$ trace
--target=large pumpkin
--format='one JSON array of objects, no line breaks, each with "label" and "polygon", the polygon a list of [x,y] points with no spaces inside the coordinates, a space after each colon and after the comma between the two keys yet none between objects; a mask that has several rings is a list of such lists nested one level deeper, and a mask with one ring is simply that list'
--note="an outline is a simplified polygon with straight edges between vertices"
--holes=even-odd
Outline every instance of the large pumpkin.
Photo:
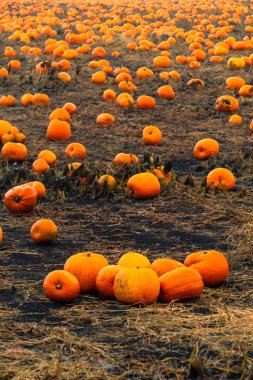
[{"label": "large pumpkin", "polygon": [[82,293],[91,293],[97,291],[96,284],[96,278],[100,270],[104,267],[108,265],[108,261],[103,255],[91,252],[82,252],[71,256],[66,262],[63,269],[73,274],[78,280],[80,284],[80,288]]},{"label": "large pumpkin", "polygon": [[204,285],[201,276],[197,270],[192,268],[180,267],[164,274],[164,275],[159,278],[160,284],[160,292],[159,299],[163,302],[170,302],[174,300],[179,300],[196,298],[200,296],[204,289]]},{"label": "large pumpkin", "polygon": [[147,172],[143,173],[140,173],[136,174],[129,178],[128,182],[127,183],[127,190],[130,195],[134,198],[145,199],[153,198],[159,195],[160,194],[160,190],[161,188],[160,183],[156,176],[153,173]]},{"label": "large pumpkin", "polygon": [[148,268],[126,268],[118,272],[115,278],[114,283],[113,289],[116,299],[121,302],[127,304],[151,304],[155,302],[159,294],[160,287],[158,275],[155,272]]},{"label": "large pumpkin", "polygon": [[27,153],[27,149],[24,144],[20,143],[11,142],[7,142],[2,148],[2,157],[10,161],[24,161],[26,158],[28,151]]},{"label": "large pumpkin", "polygon": [[4,199],[4,204],[7,209],[12,212],[17,213],[23,213],[32,211],[36,204],[37,200],[37,193],[34,187],[32,186],[26,185],[28,186],[20,185],[22,186],[17,186],[11,189],[5,194]]},{"label": "large pumpkin", "polygon": [[202,278],[205,285],[208,286],[215,286],[225,281],[228,275],[229,271],[229,266],[226,258],[221,252],[214,250],[209,250],[205,251],[199,251],[188,255],[184,262],[186,266],[196,269],[200,274]]}]

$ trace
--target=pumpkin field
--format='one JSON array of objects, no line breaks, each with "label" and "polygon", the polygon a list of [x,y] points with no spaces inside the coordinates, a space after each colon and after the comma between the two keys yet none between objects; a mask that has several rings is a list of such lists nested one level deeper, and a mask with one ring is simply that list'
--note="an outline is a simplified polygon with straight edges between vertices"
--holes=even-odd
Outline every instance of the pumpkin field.
[{"label": "pumpkin field", "polygon": [[253,2],[242,0],[145,0],[2,0],[0,10],[0,330],[0,380],[7,380],[101,380],[232,379],[253,380],[253,110]]}]

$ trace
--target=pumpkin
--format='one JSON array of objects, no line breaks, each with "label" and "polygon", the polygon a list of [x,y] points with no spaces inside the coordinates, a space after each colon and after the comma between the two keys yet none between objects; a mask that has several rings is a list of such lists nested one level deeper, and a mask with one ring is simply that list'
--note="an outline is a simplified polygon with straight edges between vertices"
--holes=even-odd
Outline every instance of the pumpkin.
[{"label": "pumpkin", "polygon": [[7,142],[2,148],[1,154],[2,152],[2,157],[10,161],[23,161],[26,159],[27,155],[27,149],[25,145],[20,143],[11,142]]},{"label": "pumpkin", "polygon": [[156,68],[166,68],[170,66],[171,62],[170,58],[165,56],[160,55],[160,56],[155,57],[153,60],[153,66]]},{"label": "pumpkin", "polygon": [[233,189],[235,187],[235,183],[236,181],[234,176],[232,172],[229,170],[225,168],[216,168],[209,172],[206,179],[206,184],[207,188],[209,188],[213,187],[220,190],[224,190],[224,189],[228,191]]},{"label": "pumpkin", "polygon": [[50,140],[68,140],[71,136],[71,129],[70,125],[67,121],[63,121],[58,119],[54,119],[50,121],[50,122],[47,129],[46,138]]},{"label": "pumpkin", "polygon": [[80,284],[80,289],[82,293],[91,293],[97,291],[96,284],[96,278],[100,270],[105,266],[109,265],[107,259],[103,255],[91,252],[83,252],[75,254],[69,257],[64,266],[64,270],[65,270],[73,274],[78,280]]},{"label": "pumpkin", "polygon": [[128,165],[132,163],[139,164],[139,159],[136,155],[132,154],[124,153],[120,153],[116,155],[113,161],[115,167],[116,166],[120,166],[124,164],[126,164]]},{"label": "pumpkin", "polygon": [[80,291],[80,286],[78,281],[75,276],[68,272],[63,270],[56,270],[49,273],[44,280],[43,285],[43,290],[45,295],[50,301],[55,302],[67,303],[72,301],[77,297]]},{"label": "pumpkin", "polygon": [[194,78],[192,79],[187,82],[187,86],[190,88],[195,89],[202,89],[206,86],[205,85],[204,81],[198,78]]},{"label": "pumpkin", "polygon": [[208,286],[214,286],[218,285],[222,283],[226,280],[229,273],[229,267],[228,262],[225,256],[221,252],[214,250],[207,250],[205,251],[201,251],[193,253],[187,256],[184,262],[185,266],[196,269],[200,274],[205,285]]},{"label": "pumpkin", "polygon": [[133,252],[127,252],[119,259],[118,264],[119,265],[123,267],[135,268],[137,267],[141,268],[145,268],[150,267],[150,262],[147,257],[139,253]]},{"label": "pumpkin", "polygon": [[36,93],[35,95],[34,93],[33,99],[33,103],[34,105],[38,105],[49,106],[50,102],[50,100],[48,96],[48,95],[40,93]]},{"label": "pumpkin", "polygon": [[209,138],[204,138],[206,139],[199,140],[196,144],[194,148],[194,155],[196,159],[203,160],[208,159],[213,156],[215,156],[219,154],[219,144],[216,140]]},{"label": "pumpkin", "polygon": [[42,150],[38,155],[38,159],[42,159],[46,161],[48,165],[52,166],[53,165],[55,164],[57,158],[54,152],[53,152],[49,150]]},{"label": "pumpkin", "polygon": [[148,305],[154,303],[157,299],[160,289],[159,278],[155,272],[148,268],[124,268],[118,272],[115,278],[113,288],[114,294],[116,299],[120,302],[127,304],[144,304]]},{"label": "pumpkin", "polygon": [[17,133],[15,136],[15,142],[24,144],[24,143],[26,139],[26,138],[25,134],[21,133]]},{"label": "pumpkin", "polygon": [[202,293],[204,288],[204,284],[201,276],[197,270],[193,268],[183,267],[178,268],[166,273],[159,278],[160,284],[160,290],[159,299],[163,302],[170,302],[174,300],[180,300],[191,299],[199,297]]},{"label": "pumpkin", "polygon": [[244,69],[245,67],[245,62],[243,58],[237,57],[232,57],[228,59],[227,63],[227,67],[231,70]]},{"label": "pumpkin", "polygon": [[55,240],[58,232],[58,228],[57,227],[53,221],[49,219],[40,219],[33,224],[30,230],[30,234],[33,241],[37,244],[48,244]]},{"label": "pumpkin", "polygon": [[157,89],[157,93],[158,97],[164,99],[171,100],[175,98],[175,93],[172,87],[168,85],[164,85],[166,86],[162,86]]},{"label": "pumpkin", "polygon": [[184,265],[178,261],[168,258],[161,258],[156,260],[151,264],[150,268],[156,272],[159,277],[166,273],[171,271],[175,269],[180,267],[184,267]]},{"label": "pumpkin", "polygon": [[14,96],[10,95],[5,95],[0,98],[0,105],[5,106],[14,106],[16,102],[16,100]]},{"label": "pumpkin", "polygon": [[107,175],[102,175],[98,180],[99,184],[101,184],[101,185],[105,182],[107,182],[108,187],[112,190],[116,190],[115,189],[117,185],[116,179],[111,175],[105,174]]},{"label": "pumpkin", "polygon": [[83,160],[86,156],[86,149],[83,144],[78,143],[74,142],[70,144],[66,147],[66,148],[65,152],[67,157],[76,158]]},{"label": "pumpkin", "polygon": [[53,110],[49,116],[49,121],[53,120],[54,119],[58,119],[62,121],[65,121],[70,122],[70,115],[68,111],[66,109],[62,108],[56,108],[54,111]]},{"label": "pumpkin", "polygon": [[96,121],[97,125],[100,126],[113,125],[115,123],[115,119],[114,116],[108,113],[102,113],[97,116]]},{"label": "pumpkin", "polygon": [[127,183],[127,191],[133,198],[146,199],[153,198],[159,195],[160,194],[160,190],[161,188],[160,183],[156,176],[152,173],[147,172],[145,173],[140,173],[136,174],[129,178],[129,179]]},{"label": "pumpkin", "polygon": [[106,82],[106,76],[105,72],[101,71],[99,71],[93,74],[91,79],[94,84],[102,84]]},{"label": "pumpkin", "polygon": [[39,181],[30,181],[32,182],[28,182],[20,186],[26,186],[26,185],[34,187],[35,191],[36,189],[37,197],[38,199],[44,197],[46,193],[46,189],[43,183]]},{"label": "pumpkin", "polygon": [[114,101],[116,98],[116,93],[112,90],[110,89],[108,89],[104,91],[103,95],[103,99],[106,101]]},{"label": "pumpkin", "polygon": [[216,101],[215,106],[218,111],[227,113],[230,112],[237,112],[239,108],[239,104],[237,99],[233,97],[228,95],[226,95],[219,97]]},{"label": "pumpkin", "polygon": [[144,144],[149,145],[153,145],[160,144],[162,140],[162,133],[158,127],[154,126],[148,126],[144,128],[142,132],[142,140]]},{"label": "pumpkin", "polygon": [[4,145],[9,142],[14,142],[14,136],[10,133],[6,134],[3,134],[1,139],[2,145]]},{"label": "pumpkin", "polygon": [[239,77],[228,77],[226,80],[226,86],[228,89],[235,90],[239,90],[241,87],[245,85],[245,80],[243,78]]},{"label": "pumpkin", "polygon": [[66,103],[65,103],[63,107],[63,109],[65,109],[69,114],[73,114],[77,112],[77,108],[75,104],[73,103],[68,103],[70,102]]},{"label": "pumpkin", "polygon": [[1,226],[0,227],[0,246],[2,244],[3,234],[3,232]]},{"label": "pumpkin", "polygon": [[29,93],[26,94],[25,94],[21,97],[20,101],[22,106],[25,107],[26,107],[30,106],[34,104],[34,95],[33,95]]},{"label": "pumpkin", "polygon": [[156,102],[154,98],[150,96],[146,95],[142,95],[137,98],[136,105],[138,109],[146,110],[150,109],[154,109],[156,105]]},{"label": "pumpkin", "polygon": [[141,67],[137,70],[136,75],[138,79],[142,80],[148,78],[153,78],[154,76],[154,72],[150,69],[144,66],[145,67]]},{"label": "pumpkin", "polygon": [[134,106],[134,102],[133,98],[129,93],[125,92],[124,92],[120,94],[119,94],[116,99],[117,104],[121,106],[121,107],[128,108],[132,108]]},{"label": "pumpkin", "polygon": [[4,204],[6,208],[10,211],[14,213],[23,213],[32,211],[35,206],[37,202],[37,193],[34,187],[32,186],[26,185],[28,186],[17,186],[11,189],[5,193],[4,200]]},{"label": "pumpkin", "polygon": [[98,291],[100,295],[107,299],[114,299],[115,297],[113,289],[114,283],[115,278],[118,272],[124,268],[118,265],[109,265],[104,267],[99,271],[99,272],[96,278],[96,286]]},{"label": "pumpkin", "polygon": [[235,115],[231,115],[231,117],[229,119],[229,123],[238,124],[242,123],[242,117],[239,115],[237,114],[233,114]]},{"label": "pumpkin", "polygon": [[246,97],[252,97],[253,95],[253,86],[251,85],[243,85],[239,90],[239,96]]},{"label": "pumpkin", "polygon": [[12,128],[13,128],[11,124],[8,122],[4,120],[0,120],[0,137],[1,139],[4,134],[12,133]]},{"label": "pumpkin", "polygon": [[47,162],[43,159],[36,159],[33,163],[32,167],[34,172],[44,174],[48,169],[49,171],[50,167]]}]

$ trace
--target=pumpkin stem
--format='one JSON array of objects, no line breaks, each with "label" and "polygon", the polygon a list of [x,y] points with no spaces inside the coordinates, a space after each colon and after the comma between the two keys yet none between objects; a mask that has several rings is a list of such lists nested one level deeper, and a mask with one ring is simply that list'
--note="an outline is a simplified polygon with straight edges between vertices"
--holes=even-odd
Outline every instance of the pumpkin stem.
[{"label": "pumpkin stem", "polygon": [[57,284],[56,287],[56,289],[61,289],[62,285],[61,287],[61,284]]},{"label": "pumpkin stem", "polygon": [[15,203],[19,203],[20,199],[21,199],[20,196],[16,195],[14,198],[14,201]]}]

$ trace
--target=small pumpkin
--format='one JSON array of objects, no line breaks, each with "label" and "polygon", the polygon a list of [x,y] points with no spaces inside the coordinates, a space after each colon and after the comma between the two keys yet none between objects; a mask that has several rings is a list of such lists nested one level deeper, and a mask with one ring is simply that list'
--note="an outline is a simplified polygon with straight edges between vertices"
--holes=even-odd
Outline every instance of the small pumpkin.
[{"label": "small pumpkin", "polygon": [[56,270],[49,273],[44,280],[43,285],[43,290],[45,295],[50,301],[55,302],[66,303],[70,302],[75,299],[78,295],[80,291],[80,286],[78,281],[75,276],[68,272],[63,270]]},{"label": "small pumpkin", "polygon": [[50,122],[47,129],[46,138],[50,140],[68,140],[71,136],[71,129],[70,125],[67,121],[63,121],[58,119],[54,119],[50,121]]},{"label": "small pumpkin", "polygon": [[58,229],[56,225],[52,220],[48,219],[40,219],[33,224],[30,230],[30,234],[32,239],[35,243],[40,245],[43,244],[48,244],[54,241],[56,238],[58,231]]},{"label": "small pumpkin", "polygon": [[142,132],[142,140],[144,144],[149,145],[153,145],[160,144],[162,140],[162,133],[160,129],[158,127],[154,126],[148,126],[144,128]]},{"label": "small pumpkin", "polygon": [[120,166],[124,164],[126,164],[128,165],[132,163],[139,164],[139,159],[136,155],[132,154],[124,153],[120,153],[116,155],[113,161],[115,167],[116,166]]}]

